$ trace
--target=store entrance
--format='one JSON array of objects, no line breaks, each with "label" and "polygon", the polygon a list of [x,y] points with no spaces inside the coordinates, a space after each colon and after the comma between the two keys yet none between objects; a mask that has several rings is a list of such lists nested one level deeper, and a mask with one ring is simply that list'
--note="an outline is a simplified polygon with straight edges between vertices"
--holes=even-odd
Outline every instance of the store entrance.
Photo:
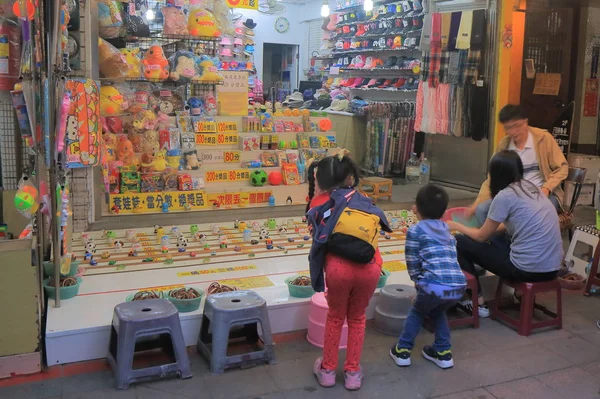
[{"label": "store entrance", "polygon": [[264,87],[268,94],[268,100],[274,102],[279,101],[283,101],[288,94],[298,87],[299,71],[299,45],[265,43],[263,50],[263,79]]}]

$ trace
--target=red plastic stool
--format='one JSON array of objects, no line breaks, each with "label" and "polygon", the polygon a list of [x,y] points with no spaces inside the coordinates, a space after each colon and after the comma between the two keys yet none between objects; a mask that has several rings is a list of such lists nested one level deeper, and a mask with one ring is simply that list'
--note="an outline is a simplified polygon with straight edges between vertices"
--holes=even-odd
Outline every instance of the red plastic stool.
[{"label": "red plastic stool", "polygon": [[472,315],[460,318],[449,320],[449,327],[452,328],[463,326],[468,326],[472,325],[474,329],[475,328],[479,328],[479,317],[477,308],[478,300],[478,296],[477,279],[471,274],[467,272],[463,271],[463,273],[467,280],[467,289],[471,289],[471,299],[473,304],[473,308]]},{"label": "red plastic stool", "polygon": [[[503,279],[500,279],[496,293],[496,297],[492,309],[491,315],[492,319],[498,319],[517,329],[519,335],[524,336],[529,336],[534,329],[556,326],[558,330],[562,328],[562,303],[561,286],[557,279],[551,281],[531,283],[523,282],[516,282]],[[515,319],[499,309],[499,302],[501,298],[502,289],[504,285],[511,287],[516,290],[522,292],[519,319]],[[556,291],[557,302],[556,303],[556,313],[552,312],[542,305],[535,303],[535,296],[540,293],[549,292]],[[534,322],[533,316],[534,308],[553,318],[549,320]]]}]

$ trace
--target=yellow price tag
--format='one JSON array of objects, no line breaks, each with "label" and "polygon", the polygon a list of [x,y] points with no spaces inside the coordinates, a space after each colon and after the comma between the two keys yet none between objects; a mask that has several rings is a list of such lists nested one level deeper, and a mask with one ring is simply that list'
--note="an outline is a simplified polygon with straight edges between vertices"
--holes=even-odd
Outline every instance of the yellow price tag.
[{"label": "yellow price tag", "polygon": [[217,127],[216,122],[212,121],[197,121],[195,125],[195,132],[200,133],[216,133],[217,131]]}]

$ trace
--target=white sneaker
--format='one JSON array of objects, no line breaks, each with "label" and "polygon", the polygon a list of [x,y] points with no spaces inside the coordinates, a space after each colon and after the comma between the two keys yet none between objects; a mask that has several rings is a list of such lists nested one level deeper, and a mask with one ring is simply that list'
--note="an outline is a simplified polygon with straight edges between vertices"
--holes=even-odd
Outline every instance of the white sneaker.
[{"label": "white sneaker", "polygon": [[[479,317],[484,318],[488,318],[490,315],[490,311],[487,305],[483,304],[485,305],[479,305],[478,308],[478,313]],[[460,301],[460,305],[472,314],[473,310],[473,306],[472,301],[468,300]]]}]

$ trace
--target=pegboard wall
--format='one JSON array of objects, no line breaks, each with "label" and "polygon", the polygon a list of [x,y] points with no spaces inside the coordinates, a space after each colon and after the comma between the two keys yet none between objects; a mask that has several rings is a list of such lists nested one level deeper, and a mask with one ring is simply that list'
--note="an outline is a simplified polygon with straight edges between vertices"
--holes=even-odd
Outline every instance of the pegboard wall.
[{"label": "pegboard wall", "polygon": [[9,98],[8,102],[0,100],[0,164],[1,186],[2,190],[16,190],[20,178],[27,161],[27,155],[23,142],[20,138],[20,132],[16,131],[18,126],[15,120],[15,111],[12,103]]}]

